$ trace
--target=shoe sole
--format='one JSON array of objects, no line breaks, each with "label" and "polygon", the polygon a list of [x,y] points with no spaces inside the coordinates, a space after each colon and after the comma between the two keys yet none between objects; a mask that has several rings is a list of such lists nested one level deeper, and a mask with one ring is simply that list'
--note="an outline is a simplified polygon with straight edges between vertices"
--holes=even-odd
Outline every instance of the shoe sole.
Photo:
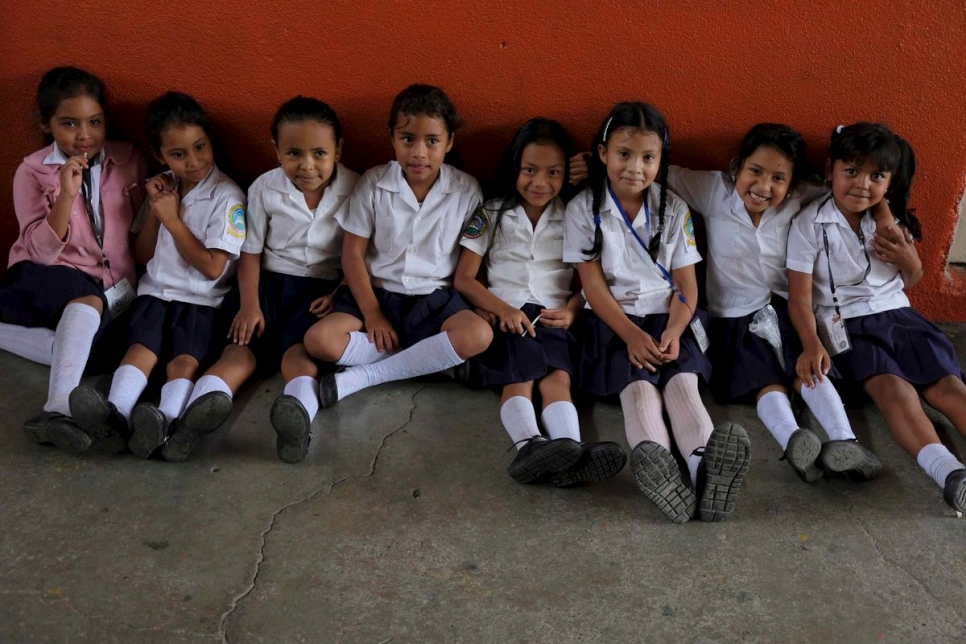
[{"label": "shoe sole", "polygon": [[203,395],[191,404],[185,411],[179,422],[178,428],[169,438],[162,449],[162,455],[167,461],[174,462],[185,461],[201,439],[215,430],[229,418],[232,408],[232,398],[223,392],[210,392]]},{"label": "shoe sole", "polygon": [[131,417],[132,436],[127,446],[133,454],[140,458],[147,459],[160,447],[164,444],[167,437],[167,420],[162,412],[152,405],[140,404],[133,409]]},{"label": "shoe sole", "polygon": [[860,482],[874,479],[881,471],[882,465],[874,455],[857,443],[849,441],[834,441],[826,444],[821,454],[820,459],[823,467],[827,471],[844,475],[852,481]]},{"label": "shoe sole", "polygon": [[306,457],[311,437],[310,428],[311,424],[306,411],[298,400],[290,396],[282,396],[275,401],[270,412],[270,421],[277,434],[277,453],[280,460],[289,463],[299,463]]},{"label": "shoe sole", "polygon": [[32,443],[43,445],[51,445],[54,443],[50,438],[46,424],[43,426],[39,426],[27,425],[23,426],[23,431],[27,439]]},{"label": "shoe sole", "polygon": [[705,447],[704,464],[706,478],[699,505],[698,517],[704,522],[722,522],[735,511],[735,503],[750,462],[750,440],[742,427],[734,423],[726,423],[715,429]]},{"label": "shoe sole", "polygon": [[551,478],[551,482],[557,487],[565,488],[581,484],[603,481],[612,477],[619,473],[626,463],[627,458],[625,453],[619,444],[609,442],[596,444],[586,448],[583,458],[577,462],[573,468],[554,474]]},{"label": "shoe sole", "polygon": [[53,444],[67,452],[74,454],[81,454],[89,450],[92,445],[92,439],[84,430],[74,424],[68,419],[64,418],[50,423],[47,428],[48,437]]},{"label": "shoe sole", "polygon": [[807,483],[811,483],[821,478],[823,473],[822,469],[818,467],[817,463],[822,447],[820,439],[812,432],[808,430],[800,430],[793,435],[789,441],[785,455],[786,459],[798,476]]},{"label": "shoe sole", "polygon": [[682,479],[678,464],[670,453],[657,443],[648,442],[640,444],[634,448],[631,458],[631,466],[637,485],[643,493],[672,523],[679,524],[686,522],[694,516],[696,500],[693,490]]},{"label": "shoe sole", "polygon": [[523,484],[533,483],[547,476],[561,472],[571,468],[578,462],[585,452],[579,442],[569,439],[558,439],[552,441],[537,454],[527,459],[524,465],[517,465],[515,460],[508,469],[509,476],[517,482]]},{"label": "shoe sole", "polygon": [[110,425],[111,410],[105,398],[93,388],[85,386],[79,386],[73,390],[69,396],[69,405],[73,421],[90,436],[93,445],[106,453],[115,454],[122,452],[126,448],[127,444],[123,437],[117,434]]},{"label": "shoe sole", "polygon": [[329,373],[320,377],[319,384],[319,397],[321,409],[328,409],[335,405],[338,401],[338,392],[334,373]]}]

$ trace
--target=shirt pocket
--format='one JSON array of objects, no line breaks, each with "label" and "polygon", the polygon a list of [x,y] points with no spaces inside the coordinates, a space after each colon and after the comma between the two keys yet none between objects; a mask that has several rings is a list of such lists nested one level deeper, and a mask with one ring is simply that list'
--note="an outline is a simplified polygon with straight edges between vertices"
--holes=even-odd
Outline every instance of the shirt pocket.
[{"label": "shirt pocket", "polygon": [[741,227],[738,223],[726,221],[716,221],[708,229],[708,247],[709,253],[717,257],[733,259],[739,259],[745,254],[741,240]]},{"label": "shirt pocket", "polygon": [[436,228],[436,251],[441,256],[448,256],[458,247],[460,238],[464,225],[463,220],[454,214],[448,214],[441,218]]},{"label": "shirt pocket", "polygon": [[609,231],[601,227],[602,237],[602,245],[599,258],[601,262],[602,269],[606,278],[611,279],[615,278],[625,264],[626,245],[625,247],[624,236],[621,232]]}]

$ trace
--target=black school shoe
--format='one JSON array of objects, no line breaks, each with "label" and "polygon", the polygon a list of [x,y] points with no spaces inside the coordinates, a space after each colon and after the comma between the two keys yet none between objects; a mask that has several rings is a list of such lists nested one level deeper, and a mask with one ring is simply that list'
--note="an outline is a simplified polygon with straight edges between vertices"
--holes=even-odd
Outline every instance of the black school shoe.
[{"label": "black school shoe", "polygon": [[557,487],[563,488],[606,480],[616,475],[625,466],[627,458],[625,452],[618,443],[609,442],[580,442],[583,452],[581,457],[570,469],[551,475],[551,482]]},{"label": "black school shoe", "polygon": [[681,470],[672,454],[660,444],[650,441],[643,441],[634,448],[631,455],[631,466],[638,487],[651,502],[673,523],[679,524],[687,521],[694,516],[696,501],[694,492],[681,476]]},{"label": "black school shoe", "polygon": [[573,467],[583,455],[583,449],[580,443],[568,438],[549,440],[538,437],[532,437],[519,450],[517,455],[508,468],[508,475],[520,484],[527,484],[537,482],[549,475],[558,473]]},{"label": "black school shoe", "polygon": [[859,482],[873,479],[882,471],[882,465],[876,455],[853,439],[845,440],[829,441],[823,444],[820,455],[820,462],[826,472],[843,474],[850,480]]},{"label": "black school shoe", "polygon": [[94,445],[106,453],[117,454],[125,451],[130,433],[127,420],[119,413],[113,403],[109,402],[101,392],[91,386],[81,385],[73,389],[69,396],[69,405],[73,423],[89,435]]},{"label": "black school shoe", "polygon": [[328,409],[335,405],[338,401],[338,391],[334,372],[321,375],[319,381],[319,397],[321,409]]},{"label": "black school shoe", "polygon": [[946,478],[944,488],[944,500],[955,510],[961,513],[966,512],[966,469],[958,469],[950,473]]},{"label": "black school shoe", "polygon": [[283,395],[275,400],[270,412],[271,423],[277,435],[277,453],[280,460],[289,463],[299,463],[306,457],[311,437],[311,421],[307,411],[302,404],[296,397],[289,395]]},{"label": "black school shoe", "polygon": [[822,469],[816,464],[822,449],[822,443],[816,434],[811,429],[798,429],[790,437],[783,457],[803,481],[810,483],[815,481],[822,477]]},{"label": "black school shoe", "polygon": [[164,459],[171,462],[185,461],[201,439],[215,430],[229,418],[232,408],[232,397],[221,391],[211,391],[201,396],[188,406],[180,418],[176,421],[176,425],[162,449]]},{"label": "black school shoe", "polygon": [[128,442],[128,447],[135,456],[146,459],[150,457],[154,452],[164,444],[168,436],[169,425],[166,417],[153,403],[145,402],[137,405],[133,410],[131,416],[131,427],[133,431],[132,437]]},{"label": "black school shoe", "polygon": [[48,427],[51,422],[58,419],[69,418],[61,413],[45,411],[25,421],[23,427],[24,434],[30,442],[42,445],[52,445],[53,441],[49,438]]},{"label": "black school shoe", "polygon": [[50,442],[65,451],[75,454],[81,454],[89,450],[93,443],[91,436],[81,428],[70,418],[70,417],[59,415],[48,422],[46,430]]},{"label": "black school shoe", "polygon": [[[750,462],[750,441],[744,429],[736,423],[726,422],[715,428],[703,450],[703,457],[699,466],[697,487],[700,491],[698,515],[702,521],[715,522],[723,521],[735,511],[735,503]],[[699,448],[694,453],[702,453]]]}]

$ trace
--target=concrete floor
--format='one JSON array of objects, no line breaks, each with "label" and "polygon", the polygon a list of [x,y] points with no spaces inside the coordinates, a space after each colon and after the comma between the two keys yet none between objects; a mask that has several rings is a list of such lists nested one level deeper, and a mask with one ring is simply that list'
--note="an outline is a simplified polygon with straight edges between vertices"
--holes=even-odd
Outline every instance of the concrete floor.
[{"label": "concrete floor", "polygon": [[[878,480],[860,485],[832,479],[807,486],[795,477],[750,407],[710,407],[713,419],[742,422],[753,440],[753,461],[736,515],[724,524],[670,525],[636,489],[628,468],[612,481],[577,490],[517,485],[506,476],[509,441],[499,425],[496,395],[439,381],[382,386],[354,396],[318,417],[308,460],[296,466],[279,463],[266,414],[281,385],[278,377],[253,385],[237,400],[235,416],[183,465],[99,455],[79,457],[26,442],[19,423],[41,408],[48,370],[3,353],[0,357],[0,498],[0,642],[337,642],[385,644],[436,642],[949,642],[966,640],[966,520],[957,520],[942,500],[941,491],[892,440],[876,412],[868,405],[850,411],[858,435],[882,458],[886,469]],[[618,407],[601,403],[581,412],[586,437],[625,441]],[[966,326],[947,326],[961,357],[966,364]],[[962,454],[964,440],[941,422],[941,434]]]}]

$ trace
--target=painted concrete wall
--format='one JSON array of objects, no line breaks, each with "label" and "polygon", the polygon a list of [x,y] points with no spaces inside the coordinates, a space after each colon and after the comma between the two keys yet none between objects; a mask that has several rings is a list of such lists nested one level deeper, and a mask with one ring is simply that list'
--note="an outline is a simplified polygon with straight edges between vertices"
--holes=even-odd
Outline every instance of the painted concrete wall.
[{"label": "painted concrete wall", "polygon": [[613,101],[630,98],[653,101],[671,122],[674,161],[700,168],[722,168],[745,129],[762,120],[787,122],[802,131],[812,148],[811,161],[821,164],[828,132],[833,125],[865,119],[886,121],[912,142],[921,163],[913,200],[923,218],[926,239],[920,248],[927,276],[911,297],[933,319],[966,321],[966,280],[948,275],[946,266],[966,174],[966,8],[964,0],[777,3],[739,0],[711,4],[680,0],[513,1],[509,0],[364,1],[342,2],[236,0],[232,2],[93,0],[75,5],[57,0],[5,1],[0,36],[0,118],[4,135],[0,161],[0,250],[4,253],[17,235],[9,183],[21,158],[42,145],[32,114],[32,96],[43,70],[58,64],[78,64],[104,77],[113,98],[112,119],[123,136],[140,141],[144,105],[155,95],[171,88],[193,93],[215,116],[242,183],[273,166],[268,127],[275,107],[298,92],[323,98],[336,108],[346,127],[346,163],[360,171],[390,158],[385,120],[393,95],[406,84],[419,81],[441,84],[459,105],[469,124],[456,143],[467,170],[486,180],[515,126],[532,115],[558,118],[584,146]]}]

